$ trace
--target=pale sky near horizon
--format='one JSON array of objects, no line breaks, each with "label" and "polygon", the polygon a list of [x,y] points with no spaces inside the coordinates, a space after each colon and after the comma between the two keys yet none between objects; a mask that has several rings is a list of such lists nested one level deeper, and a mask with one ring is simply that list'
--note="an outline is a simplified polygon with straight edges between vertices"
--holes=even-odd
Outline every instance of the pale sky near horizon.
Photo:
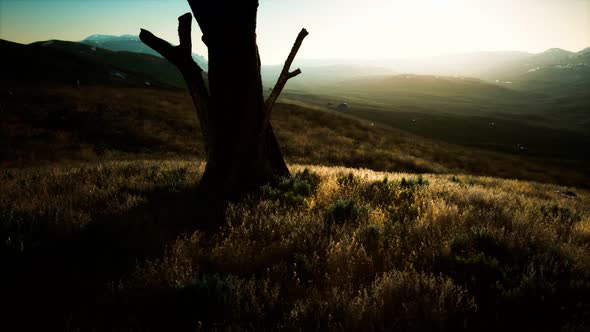
[{"label": "pale sky near horizon", "polygon": [[[485,51],[516,51],[539,52],[555,47],[576,51],[590,46],[590,0],[292,0],[260,0],[258,19],[258,42],[263,63],[270,64],[283,62],[299,30],[304,26],[310,33],[298,54],[298,58],[332,58],[367,59],[423,57],[443,54]],[[0,38],[21,43],[52,39],[79,41],[92,34],[138,34],[140,28],[144,28],[173,43],[177,43],[177,17],[190,10],[188,4],[183,0],[0,0]],[[193,47],[195,52],[206,56],[206,48],[200,41],[200,32],[195,21],[193,25]]]}]

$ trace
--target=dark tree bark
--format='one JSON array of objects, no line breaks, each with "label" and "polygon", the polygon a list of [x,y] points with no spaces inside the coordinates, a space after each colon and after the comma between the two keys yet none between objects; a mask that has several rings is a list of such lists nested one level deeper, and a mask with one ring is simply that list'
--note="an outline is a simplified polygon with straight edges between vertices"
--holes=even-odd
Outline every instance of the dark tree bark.
[{"label": "dark tree bark", "polygon": [[179,46],[172,46],[165,41],[142,29],[140,35],[142,41],[176,66],[183,75],[197,112],[206,149],[207,165],[200,183],[201,189],[215,194],[238,195],[289,173],[270,123],[271,110],[286,81],[300,73],[299,69],[290,73],[289,68],[298,49],[307,34],[304,28],[300,33],[276,85],[268,100],[264,100],[260,70],[261,66],[256,39],[256,21],[258,0],[221,1],[217,0],[187,0],[203,33],[202,40],[208,48],[209,67],[208,76],[208,90],[202,75],[203,71],[191,58],[191,14],[187,13],[179,17]]}]

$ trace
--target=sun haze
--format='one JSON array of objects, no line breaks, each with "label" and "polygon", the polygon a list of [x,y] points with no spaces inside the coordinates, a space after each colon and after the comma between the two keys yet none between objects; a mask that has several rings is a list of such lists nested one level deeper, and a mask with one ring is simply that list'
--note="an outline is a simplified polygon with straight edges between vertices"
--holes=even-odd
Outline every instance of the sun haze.
[{"label": "sun haze", "polygon": [[[300,52],[301,58],[345,58],[354,59],[411,58],[451,53],[507,50],[537,52],[556,47],[577,51],[590,45],[590,1],[584,0],[369,0],[362,1],[344,0],[305,0],[291,1],[261,0],[259,9],[258,38],[263,62],[269,64],[283,61],[298,31],[304,26],[312,35]],[[24,1],[2,0],[0,4],[0,38],[23,43],[49,39],[80,40],[92,34],[137,34],[140,27],[147,28],[170,41],[176,42],[176,17],[190,9],[185,1],[134,1],[130,0],[114,1]],[[195,42],[194,51],[206,56],[206,48],[198,41],[200,33],[196,27],[193,32]]]}]

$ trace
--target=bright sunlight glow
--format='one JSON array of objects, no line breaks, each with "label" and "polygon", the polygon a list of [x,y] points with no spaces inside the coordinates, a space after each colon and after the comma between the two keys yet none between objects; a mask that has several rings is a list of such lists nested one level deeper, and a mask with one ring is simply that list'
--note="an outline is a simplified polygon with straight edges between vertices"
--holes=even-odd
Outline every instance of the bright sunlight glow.
[{"label": "bright sunlight glow", "polygon": [[[294,39],[303,26],[311,33],[298,57],[305,58],[357,59],[412,58],[454,53],[485,51],[518,51],[539,52],[555,47],[577,51],[590,45],[590,0],[585,0],[334,0],[260,0],[258,37],[263,63],[280,63],[288,53]],[[80,40],[92,34],[137,34],[141,26],[172,42],[176,42],[176,17],[190,9],[184,0],[165,1],[161,0],[80,1],[62,0],[0,0],[0,38],[23,43],[49,39]],[[194,23],[194,51],[206,55],[206,48],[200,42],[200,32]]]}]

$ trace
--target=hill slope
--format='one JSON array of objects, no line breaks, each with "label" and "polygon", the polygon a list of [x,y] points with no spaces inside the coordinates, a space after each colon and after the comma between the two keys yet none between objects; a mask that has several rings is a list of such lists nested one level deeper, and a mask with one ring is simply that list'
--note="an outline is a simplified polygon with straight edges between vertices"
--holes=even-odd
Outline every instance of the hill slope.
[{"label": "hill slope", "polygon": [[489,79],[503,82],[510,81],[513,83],[513,87],[527,91],[531,91],[540,92],[555,96],[565,96],[588,95],[588,91],[587,87],[590,82],[590,55],[583,51],[576,53],[556,48],[552,48],[544,52],[512,61],[504,64],[488,74]]},{"label": "hill slope", "polygon": [[413,98],[419,96],[427,96],[448,99],[467,97],[496,100],[499,99],[514,99],[521,98],[526,95],[510,89],[485,82],[481,80],[472,78],[425,75],[407,75],[400,75],[381,77],[369,77],[362,79],[357,79],[353,80],[349,79],[339,83],[337,86],[350,94],[362,95],[371,97],[378,101],[387,98],[391,99],[408,98]]},{"label": "hill slope", "polygon": [[164,59],[150,55],[138,53],[110,51],[79,43],[53,40],[25,45],[0,40],[0,51],[3,55],[3,60],[0,65],[3,75],[0,81],[19,81],[27,83],[52,82],[72,85],[91,85],[102,84],[120,86],[145,86],[147,81],[150,85],[161,87],[184,87],[184,81],[174,66],[170,64]]},{"label": "hill slope", "polygon": [[[384,124],[436,140],[507,153],[522,153],[518,146],[525,145],[527,155],[553,159],[589,161],[584,146],[590,143],[590,133],[588,129],[590,115],[587,111],[590,106],[590,96],[581,83],[576,83],[578,88],[552,97],[541,92],[523,91],[507,88],[517,83],[499,85],[471,78],[408,74],[391,76],[376,76],[344,81],[334,84],[287,90],[284,97],[295,102],[300,102],[318,107],[336,109],[336,105],[346,102],[349,106],[345,113],[374,122]],[[546,84],[553,87],[558,79],[566,83],[559,89],[566,90],[576,82],[557,75]]]},{"label": "hill slope", "polygon": [[587,88],[590,86],[590,64],[561,64],[545,66],[540,66],[530,69],[526,73],[513,77],[514,82],[514,87],[519,89],[536,92],[544,93],[559,97],[563,96],[589,100],[590,98],[590,89]]},{"label": "hill slope", "polygon": [[[182,91],[129,88],[42,86],[33,87],[13,85],[2,90],[1,101],[3,120],[0,124],[0,160],[4,166],[20,166],[64,160],[80,160],[146,158],[202,158],[204,151],[193,106],[189,96]],[[289,162],[360,167],[388,171],[464,173],[526,179],[580,186],[590,185],[578,163],[548,161],[484,151],[427,139],[388,127],[361,121],[334,112],[292,105],[279,105],[272,116],[281,147]]]}]

